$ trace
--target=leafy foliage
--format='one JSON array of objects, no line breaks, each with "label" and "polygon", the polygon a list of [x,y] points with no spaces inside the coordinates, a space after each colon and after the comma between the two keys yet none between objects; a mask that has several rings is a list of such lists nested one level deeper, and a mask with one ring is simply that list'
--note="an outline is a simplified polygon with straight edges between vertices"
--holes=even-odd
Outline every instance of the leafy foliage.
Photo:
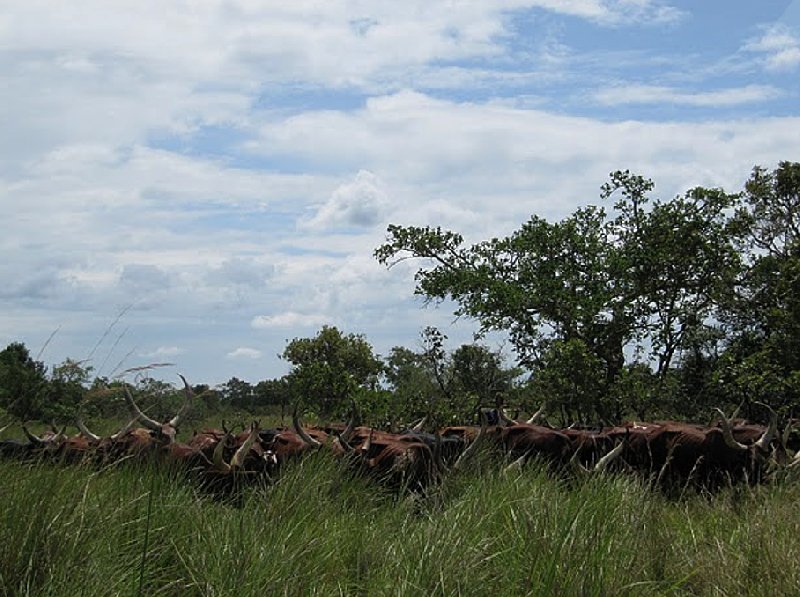
[{"label": "leafy foliage", "polygon": [[324,326],[314,338],[296,338],[287,344],[281,357],[294,365],[287,378],[292,395],[317,409],[319,414],[326,417],[349,409],[348,400],[358,388],[376,388],[383,364],[373,353],[372,347],[361,335],[353,334],[344,335],[334,326]]}]

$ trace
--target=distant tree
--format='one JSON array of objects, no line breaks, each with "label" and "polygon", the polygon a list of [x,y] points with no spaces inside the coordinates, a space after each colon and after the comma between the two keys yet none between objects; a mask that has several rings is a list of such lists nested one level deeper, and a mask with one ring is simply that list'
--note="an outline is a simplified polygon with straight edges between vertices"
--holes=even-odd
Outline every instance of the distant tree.
[{"label": "distant tree", "polygon": [[222,403],[238,409],[246,409],[252,411],[255,405],[255,396],[254,387],[247,382],[234,377],[219,387],[219,392]]},{"label": "distant tree", "polygon": [[292,364],[292,369],[286,378],[293,397],[301,399],[317,410],[320,415],[327,418],[336,414],[340,415],[349,409],[348,400],[356,395],[358,388],[377,389],[379,377],[382,371],[382,363],[373,353],[372,347],[361,334],[342,334],[335,326],[325,326],[312,338],[296,338],[287,344],[281,357]]},{"label": "distant tree", "polygon": [[81,362],[69,358],[53,368],[44,390],[41,418],[62,423],[73,423],[79,407],[87,393],[91,380],[91,372],[93,368]]},{"label": "distant tree", "polygon": [[403,347],[394,347],[386,361],[386,380],[392,392],[398,418],[408,419],[428,415],[442,421],[474,419],[480,407],[500,405],[514,388],[516,378],[521,374],[519,369],[505,367],[501,354],[479,344],[465,344],[448,353],[445,344],[448,337],[435,327],[427,327],[421,333],[421,351],[415,352]]},{"label": "distant tree", "polygon": [[286,414],[287,407],[290,401],[290,392],[288,380],[284,377],[280,378],[264,380],[257,383],[254,388],[254,394],[255,404],[260,408],[272,406],[281,406],[281,417]]},{"label": "distant tree", "polygon": [[10,414],[22,419],[39,418],[42,414],[42,403],[47,382],[46,369],[44,364],[33,359],[24,343],[16,342],[8,345],[0,354],[0,406]]},{"label": "distant tree", "polygon": [[515,386],[515,382],[522,372],[520,368],[509,368],[504,365],[503,358],[500,352],[493,351],[482,344],[463,344],[453,352],[451,357],[453,373],[453,380],[456,391],[464,396],[472,397],[474,401],[470,406],[472,413],[477,414],[480,407],[501,407]]}]

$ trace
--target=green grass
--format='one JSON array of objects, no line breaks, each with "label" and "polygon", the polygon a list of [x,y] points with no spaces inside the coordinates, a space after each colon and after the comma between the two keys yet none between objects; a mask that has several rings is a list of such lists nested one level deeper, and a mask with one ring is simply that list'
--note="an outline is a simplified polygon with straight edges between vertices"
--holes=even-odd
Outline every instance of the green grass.
[{"label": "green grass", "polygon": [[177,475],[142,464],[116,465],[105,470],[0,461],[0,595],[526,595],[700,595],[800,594],[800,514],[797,510],[800,488],[792,483],[754,488],[736,487],[714,496],[690,496],[671,501],[630,477],[605,476],[580,480],[558,480],[533,465],[514,475],[502,475],[499,462],[485,455],[425,496],[397,496],[367,478],[355,477],[340,463],[321,453],[288,466],[275,484],[247,488],[239,505],[209,498]]}]

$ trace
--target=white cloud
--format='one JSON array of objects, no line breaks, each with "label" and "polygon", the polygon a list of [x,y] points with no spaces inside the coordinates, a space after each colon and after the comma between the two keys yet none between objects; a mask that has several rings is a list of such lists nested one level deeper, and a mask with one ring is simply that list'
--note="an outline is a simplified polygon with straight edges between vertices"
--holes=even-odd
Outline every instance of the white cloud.
[{"label": "white cloud", "polygon": [[305,314],[292,311],[288,311],[280,314],[270,316],[262,315],[254,317],[251,321],[251,327],[257,329],[280,328],[309,327],[318,327],[325,324],[330,323],[331,319],[321,314]]},{"label": "white cloud", "polygon": [[643,23],[663,24],[677,21],[684,17],[685,13],[677,8],[663,3],[651,0],[540,0],[531,4],[559,13],[571,15],[604,24],[613,25],[637,23]]},{"label": "white cloud", "polygon": [[[609,170],[626,167],[654,178],[663,197],[701,183],[736,190],[756,162],[768,167],[800,153],[797,118],[752,118],[664,123],[629,120],[619,108],[595,118],[573,116],[568,95],[586,97],[580,87],[565,91],[576,79],[596,85],[592,68],[616,77],[634,66],[663,69],[663,55],[627,47],[614,54],[584,38],[574,51],[559,14],[610,27],[673,22],[682,15],[666,3],[647,0],[489,0],[468,3],[402,2],[255,3],[243,0],[186,4],[143,1],[56,3],[39,0],[11,0],[3,3],[0,103],[0,207],[6,225],[0,239],[0,306],[3,337],[41,346],[52,330],[68,321],[49,350],[80,357],[97,342],[97,320],[133,303],[124,323],[131,328],[116,352],[127,355],[130,343],[162,347],[142,356],[169,357],[177,339],[191,350],[186,373],[200,381],[242,369],[257,377],[269,373],[257,359],[219,359],[219,346],[259,346],[333,322],[390,346],[414,337],[423,323],[451,325],[449,308],[421,312],[412,294],[414,262],[386,271],[371,258],[387,223],[439,225],[460,230],[470,242],[510,232],[532,213],[555,218],[596,199]],[[743,106],[790,96],[747,80],[720,90],[650,87],[609,89],[605,105],[655,102],[667,97],[673,105]],[[790,69],[797,41],[788,29],[759,37],[747,51]],[[638,80],[676,81],[653,74]],[[554,24],[529,30],[527,24]]]},{"label": "white cloud", "polygon": [[241,359],[241,358],[254,360],[262,358],[262,352],[256,349],[245,347],[239,347],[234,350],[226,354],[227,358],[234,359]]},{"label": "white cloud", "polygon": [[764,55],[764,64],[768,70],[780,72],[793,70],[800,65],[800,39],[790,28],[781,24],[775,24],[765,28],[761,36],[750,40],[743,48],[748,51]]},{"label": "white cloud", "polygon": [[141,356],[145,357],[154,358],[172,357],[186,353],[184,349],[177,346],[161,346],[154,350],[146,353],[141,353]]},{"label": "white cloud", "polygon": [[743,87],[709,91],[695,92],[684,92],[671,87],[646,85],[619,85],[597,91],[594,95],[594,99],[601,104],[606,105],[639,104],[677,104],[706,107],[725,106],[731,106],[768,101],[780,97],[783,93],[775,87],[764,85],[748,85]]},{"label": "white cloud", "polygon": [[360,170],[352,181],[339,185],[333,192],[328,200],[318,209],[316,213],[305,225],[312,229],[319,230],[340,226],[353,227],[369,227],[381,222],[389,203],[388,196],[383,183],[377,175],[365,170]]}]

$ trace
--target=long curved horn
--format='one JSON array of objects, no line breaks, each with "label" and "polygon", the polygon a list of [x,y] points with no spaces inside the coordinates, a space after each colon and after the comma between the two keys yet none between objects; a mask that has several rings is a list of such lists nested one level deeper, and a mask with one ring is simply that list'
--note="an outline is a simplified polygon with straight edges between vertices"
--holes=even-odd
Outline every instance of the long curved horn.
[{"label": "long curved horn", "polygon": [[594,472],[604,472],[610,463],[614,460],[621,454],[625,447],[626,439],[618,442],[616,446],[610,451],[598,460],[594,468]]},{"label": "long curved horn", "polygon": [[9,424],[1,428],[0,429],[0,434],[4,432],[9,426],[10,428],[10,424]]},{"label": "long curved horn", "polygon": [[425,423],[427,422],[428,416],[426,415],[408,430],[414,433],[419,433],[423,431]]},{"label": "long curved horn", "polygon": [[350,453],[353,451],[353,447],[340,435],[334,439],[334,443],[338,443],[338,444],[342,449],[344,453]]},{"label": "long curved horn", "polygon": [[138,417],[134,417],[124,426],[116,433],[110,436],[110,440],[116,440],[122,436],[130,430],[135,425],[138,420]]},{"label": "long curved horn", "polygon": [[236,452],[231,460],[230,465],[232,469],[242,467],[249,452],[259,435],[259,427],[258,423],[254,421],[251,425],[250,433],[242,445]]},{"label": "long curved horn", "polygon": [[225,472],[230,471],[231,465],[224,462],[223,454],[226,440],[229,436],[227,435],[220,439],[214,448],[213,457],[213,465],[218,471]]},{"label": "long curved horn", "polygon": [[367,455],[372,445],[373,435],[374,429],[370,427],[370,433],[366,441],[361,445],[360,449],[362,453],[362,457]]},{"label": "long curved horn", "polygon": [[735,440],[733,436],[731,424],[725,415],[719,408],[714,408],[721,415],[721,422],[724,441],[728,447],[737,451],[747,451],[749,447]]},{"label": "long curved horn", "polygon": [[34,435],[30,432],[25,424],[22,424],[22,429],[29,442],[39,445],[43,445],[47,443],[47,442],[39,437]]},{"label": "long curved horn", "polygon": [[311,437],[302,427],[299,420],[298,411],[300,403],[299,399],[294,408],[292,420],[295,431],[300,438],[308,445],[315,447],[321,446],[321,443],[317,440]]},{"label": "long curved horn", "polygon": [[162,424],[145,415],[134,401],[126,383],[124,386],[124,392],[125,400],[135,417],[143,423],[144,425],[152,430],[161,432],[162,428]]},{"label": "long curved horn", "polygon": [[522,470],[522,468],[526,461],[528,454],[527,452],[521,456],[503,469],[503,475],[509,474],[513,472],[517,472]]},{"label": "long curved horn", "polygon": [[475,453],[483,438],[486,432],[488,424],[486,414],[482,411],[480,412],[481,426],[480,430],[476,438],[471,443],[459,456],[453,466],[453,470],[457,470],[463,463]]},{"label": "long curved horn", "polygon": [[578,446],[574,451],[568,463],[569,469],[580,475],[584,475],[590,472],[579,460],[579,456],[582,450],[582,446]]},{"label": "long curved horn", "polygon": [[185,416],[191,406],[191,402],[195,395],[191,387],[183,375],[179,374],[179,376],[182,380],[184,384],[185,401],[179,411],[167,424],[173,428],[177,428],[181,418]]},{"label": "long curved horn", "polygon": [[546,405],[544,402],[538,410],[525,422],[528,424],[533,424],[542,418],[545,412]]},{"label": "long curved horn", "polygon": [[770,421],[767,429],[761,437],[756,441],[754,445],[761,450],[765,452],[767,451],[773,438],[777,432],[778,422],[778,417],[776,412],[768,405],[764,403],[758,402],[756,403],[768,409],[770,413]]},{"label": "long curved horn", "polygon": [[80,416],[76,416],[76,425],[82,435],[90,440],[95,441],[99,441],[100,437],[94,434],[90,431],[88,429]]},{"label": "long curved horn", "polygon": [[519,423],[514,420],[509,418],[505,413],[503,407],[499,407],[497,410],[499,418],[503,423],[504,425],[509,426],[516,425]]},{"label": "long curved horn", "polygon": [[357,406],[355,402],[356,401],[352,401],[352,412],[351,417],[346,427],[339,437],[340,441],[343,442],[343,446],[350,441],[351,437],[355,430],[357,424],[358,414]]}]

